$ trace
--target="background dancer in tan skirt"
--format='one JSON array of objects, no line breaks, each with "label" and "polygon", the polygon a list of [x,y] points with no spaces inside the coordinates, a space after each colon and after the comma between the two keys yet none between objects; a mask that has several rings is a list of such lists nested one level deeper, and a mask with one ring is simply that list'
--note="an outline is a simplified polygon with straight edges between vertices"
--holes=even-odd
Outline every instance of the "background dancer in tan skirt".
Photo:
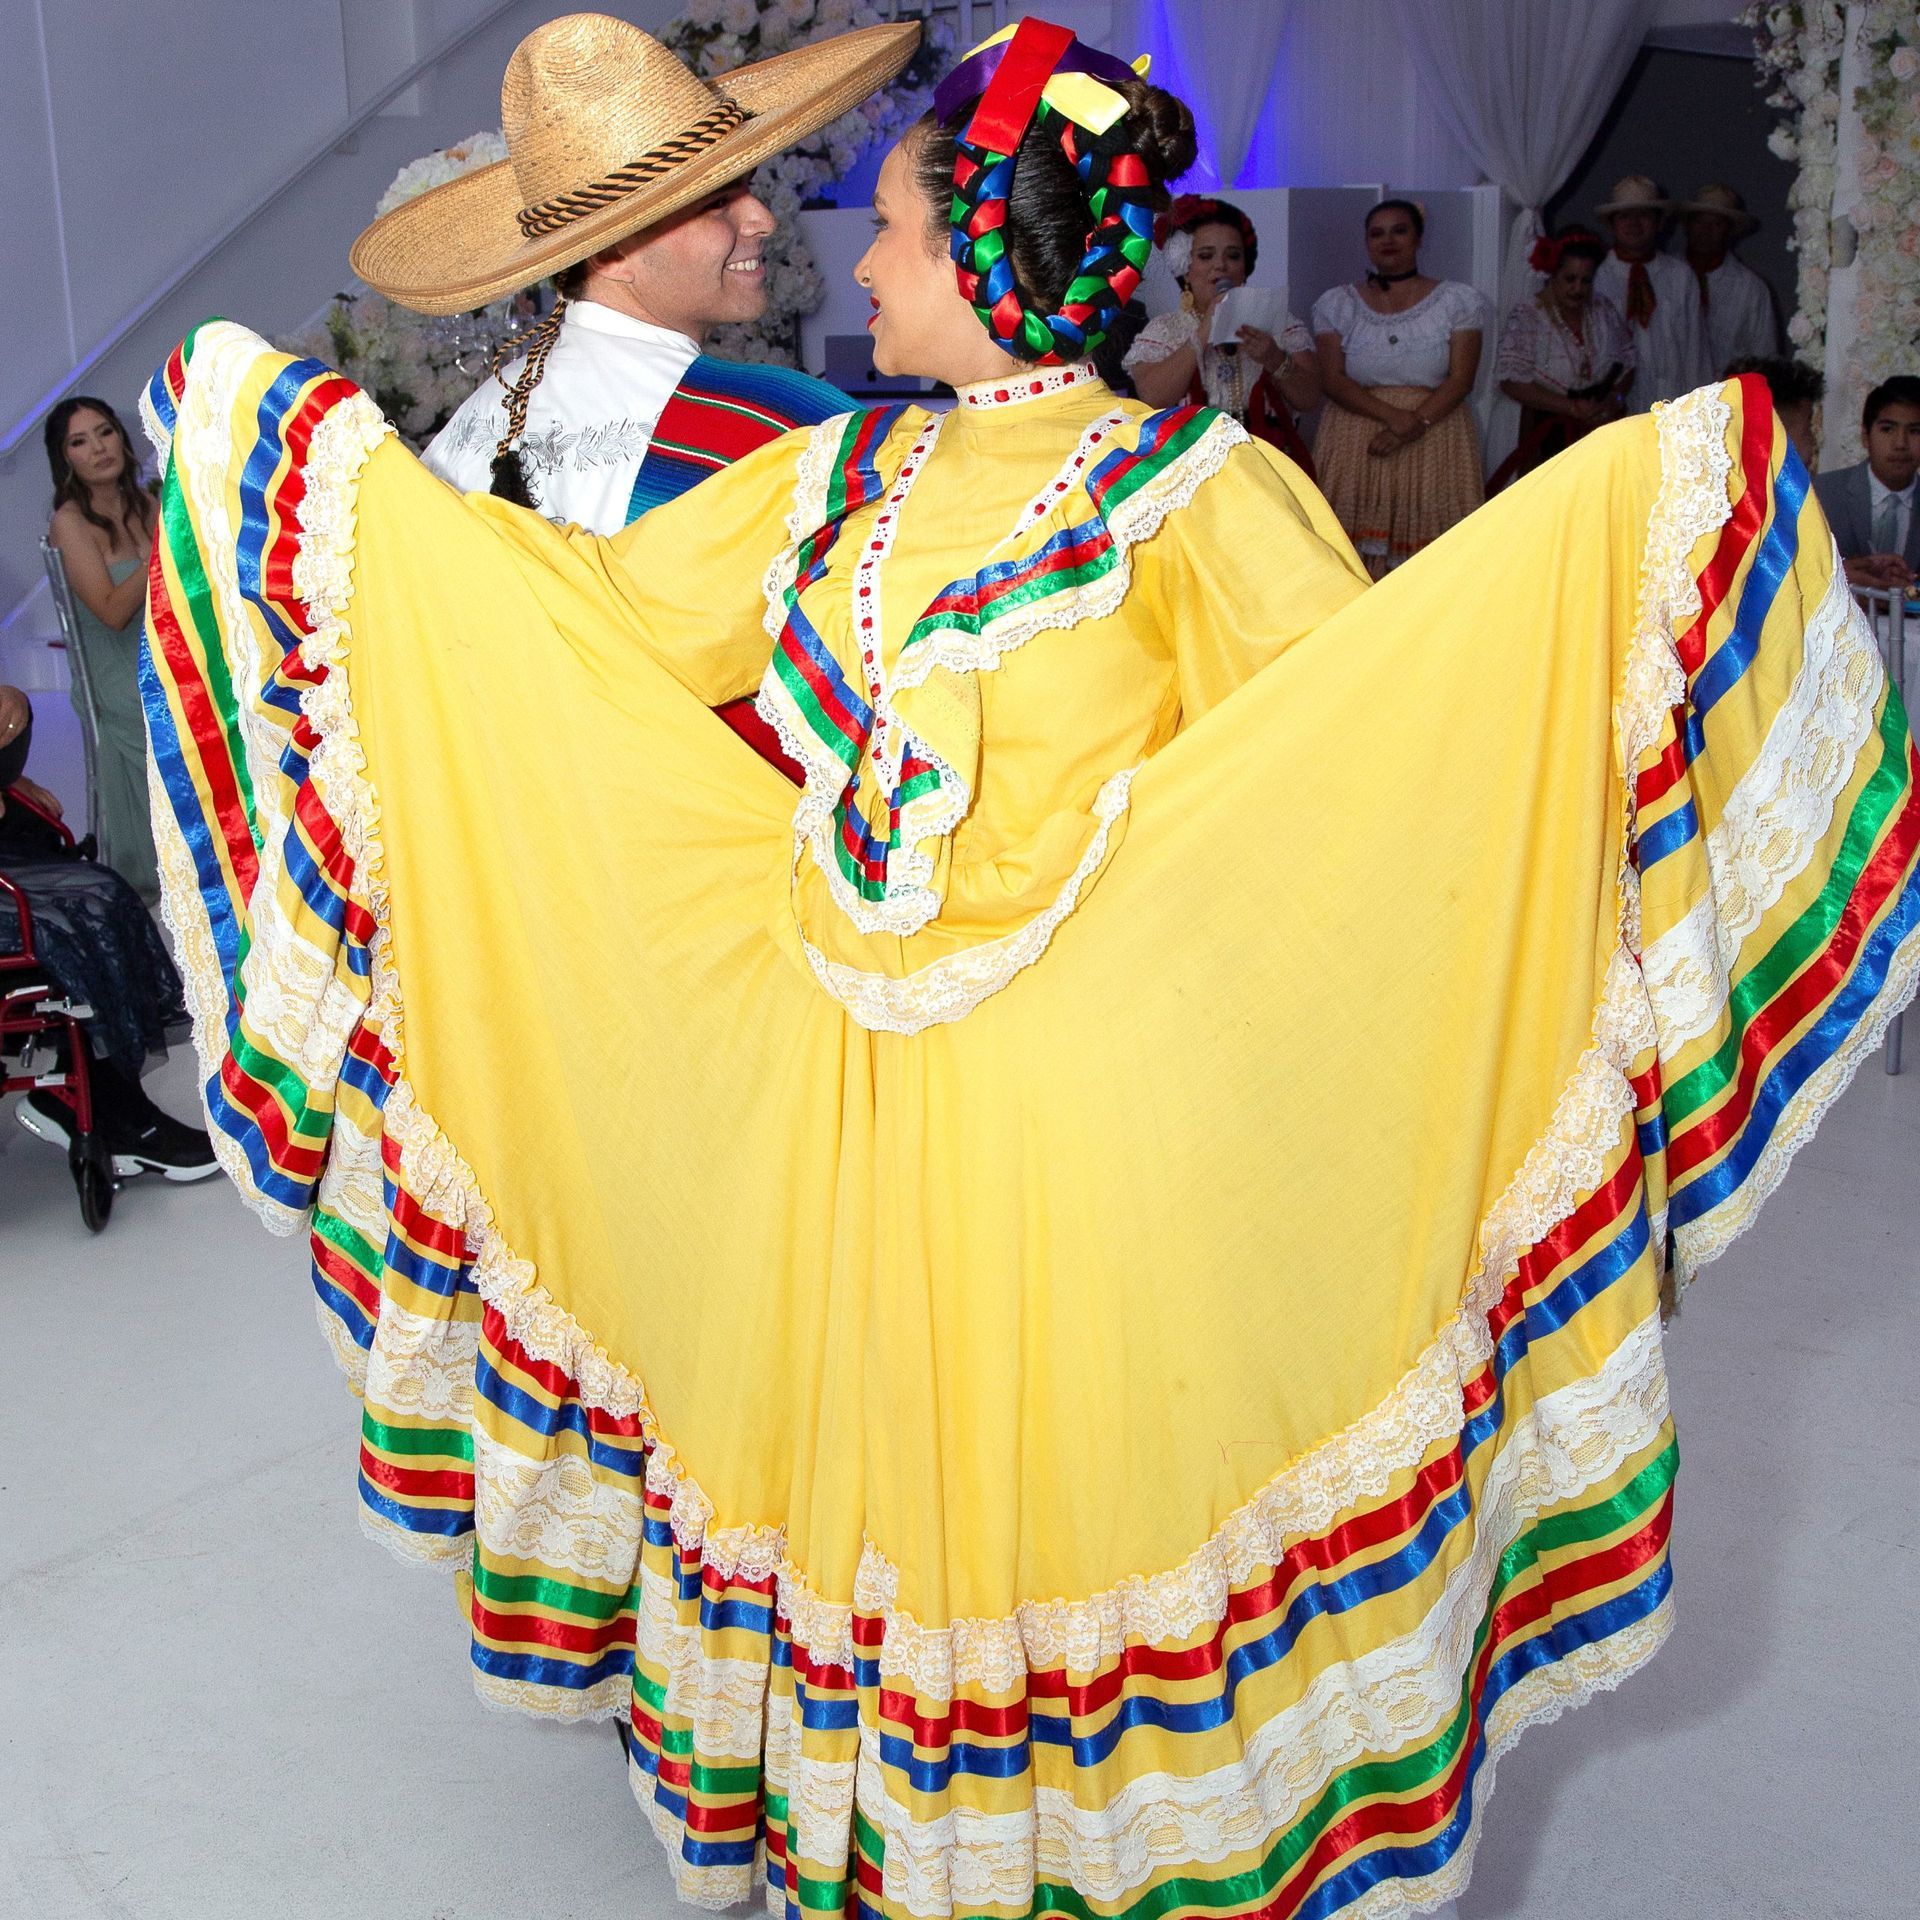
[{"label": "background dancer in tan skirt", "polygon": [[1313,451],[1319,483],[1374,578],[1381,577],[1473,511],[1484,500],[1483,467],[1477,432],[1466,402],[1477,374],[1486,322],[1485,303],[1473,287],[1421,274],[1417,257],[1425,216],[1414,202],[1389,198],[1371,209],[1364,228],[1371,267],[1362,283],[1332,288],[1315,303],[1312,318],[1326,400]]}]

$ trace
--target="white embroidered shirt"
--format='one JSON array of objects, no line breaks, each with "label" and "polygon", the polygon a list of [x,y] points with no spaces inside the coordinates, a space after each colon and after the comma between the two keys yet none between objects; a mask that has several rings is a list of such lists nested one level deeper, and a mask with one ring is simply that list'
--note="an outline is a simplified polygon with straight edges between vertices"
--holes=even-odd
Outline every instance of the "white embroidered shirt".
[{"label": "white embroidered shirt", "polygon": [[[575,301],[569,305],[542,377],[530,399],[525,434],[518,443],[527,475],[542,512],[599,533],[613,533],[624,526],[633,485],[661,412],[699,350],[692,339],[593,302]],[[423,458],[428,468],[464,492],[486,492],[491,485],[491,461],[508,424],[501,380],[490,377],[467,399],[429,445]],[[509,382],[518,375],[519,361],[502,369]]]},{"label": "white embroidered shirt", "polygon": [[1496,353],[1495,379],[1537,384],[1565,394],[1593,385],[1613,364],[1629,370],[1636,364],[1633,334],[1612,302],[1596,294],[1585,308],[1578,334],[1545,306],[1545,291],[1518,302],[1509,313]]},{"label": "white embroidered shirt", "polygon": [[[1656,401],[1673,399],[1716,378],[1696,278],[1685,261],[1672,254],[1655,253],[1646,263],[1656,306],[1647,326],[1633,328],[1637,352],[1637,372],[1627,397],[1630,411],[1647,413]],[[1628,315],[1629,265],[1611,251],[1596,271],[1594,295],[1608,299],[1623,316]]]}]

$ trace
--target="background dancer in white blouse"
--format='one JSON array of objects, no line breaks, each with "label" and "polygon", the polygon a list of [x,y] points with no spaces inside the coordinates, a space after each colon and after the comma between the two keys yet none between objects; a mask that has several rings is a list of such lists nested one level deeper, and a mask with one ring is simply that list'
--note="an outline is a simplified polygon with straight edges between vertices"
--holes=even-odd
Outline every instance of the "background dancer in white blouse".
[{"label": "background dancer in white blouse", "polygon": [[1648,412],[1656,401],[1672,399],[1716,378],[1697,282],[1685,261],[1657,249],[1672,206],[1651,177],[1633,174],[1616,182],[1609,200],[1596,209],[1611,231],[1613,247],[1596,274],[1595,291],[1618,308],[1634,333],[1638,365],[1628,404],[1633,412]]},{"label": "background dancer in white blouse", "polygon": [[1466,283],[1437,280],[1420,272],[1417,258],[1425,217],[1415,202],[1390,198],[1370,210],[1364,228],[1371,267],[1363,283],[1332,288],[1315,303],[1311,321],[1327,400],[1313,447],[1320,486],[1374,578],[1379,578],[1473,511],[1484,498],[1482,455],[1468,400],[1477,374],[1487,322],[1486,302]]},{"label": "background dancer in white blouse", "polygon": [[1606,243],[1587,229],[1575,228],[1535,242],[1529,264],[1549,277],[1539,291],[1517,303],[1508,316],[1497,350],[1495,372],[1501,391],[1522,407],[1519,443],[1489,482],[1489,492],[1533,469],[1602,422],[1621,415],[1637,357],[1632,335],[1613,303],[1593,292],[1594,277],[1607,252]]},{"label": "background dancer in white blouse", "polygon": [[1289,311],[1275,334],[1247,324],[1237,329],[1237,345],[1211,341],[1212,320],[1223,295],[1246,283],[1258,259],[1258,232],[1244,211],[1230,203],[1198,195],[1181,195],[1155,223],[1155,238],[1169,271],[1183,291],[1180,306],[1149,321],[1128,348],[1123,364],[1140,398],[1158,408],[1189,400],[1215,406],[1285,453],[1313,478],[1315,469],[1294,417],[1318,405],[1323,391],[1312,335]]},{"label": "background dancer in white blouse", "polygon": [[1709,182],[1678,207],[1685,234],[1685,257],[1700,287],[1714,378],[1722,376],[1735,359],[1773,357],[1780,351],[1779,327],[1772,294],[1765,280],[1730,251],[1733,244],[1756,230],[1759,224],[1733,186]]}]

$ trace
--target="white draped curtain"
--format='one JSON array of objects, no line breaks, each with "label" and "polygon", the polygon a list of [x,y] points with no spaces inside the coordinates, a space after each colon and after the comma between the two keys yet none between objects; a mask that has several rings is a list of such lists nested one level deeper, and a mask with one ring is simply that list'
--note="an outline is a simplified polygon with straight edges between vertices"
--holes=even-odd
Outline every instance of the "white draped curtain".
[{"label": "white draped curtain", "polygon": [[1522,207],[1509,242],[1502,295],[1513,298],[1524,283],[1526,254],[1542,225],[1542,208],[1565,182],[1600,126],[1658,10],[1652,0],[1396,0],[1401,27],[1422,85],[1462,146],[1488,179],[1501,185]]},{"label": "white draped curtain", "polygon": [[[1473,162],[1520,204],[1502,264],[1499,327],[1509,306],[1534,282],[1527,258],[1533,240],[1543,229],[1543,208],[1571,174],[1622,84],[1657,10],[1655,0],[1419,0],[1395,0],[1400,26],[1422,86]],[[1517,432],[1517,408],[1497,395],[1485,447],[1490,466],[1509,450]]]},{"label": "white draped curtain", "polygon": [[1200,149],[1195,167],[1180,185],[1230,189],[1240,175],[1275,77],[1292,0],[1256,0],[1224,10],[1213,0],[1138,0],[1137,33],[1142,49],[1154,55],[1154,80],[1185,98],[1194,109]]}]

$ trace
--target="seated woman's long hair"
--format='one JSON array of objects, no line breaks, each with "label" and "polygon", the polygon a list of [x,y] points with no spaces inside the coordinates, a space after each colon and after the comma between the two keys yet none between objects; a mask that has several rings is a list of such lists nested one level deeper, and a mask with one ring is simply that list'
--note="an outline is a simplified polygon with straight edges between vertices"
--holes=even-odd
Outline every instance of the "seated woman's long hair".
[{"label": "seated woman's long hair", "polygon": [[[73,395],[57,404],[46,419],[44,437],[53,485],[53,511],[70,502],[116,546],[123,539],[138,549],[150,541],[157,509],[151,492],[140,482],[138,457],[126,428],[110,404],[93,396]],[[118,438],[124,462],[115,488],[119,525],[103,517],[94,507],[88,483],[74,470],[65,445],[75,417],[86,410],[102,415]]]}]

